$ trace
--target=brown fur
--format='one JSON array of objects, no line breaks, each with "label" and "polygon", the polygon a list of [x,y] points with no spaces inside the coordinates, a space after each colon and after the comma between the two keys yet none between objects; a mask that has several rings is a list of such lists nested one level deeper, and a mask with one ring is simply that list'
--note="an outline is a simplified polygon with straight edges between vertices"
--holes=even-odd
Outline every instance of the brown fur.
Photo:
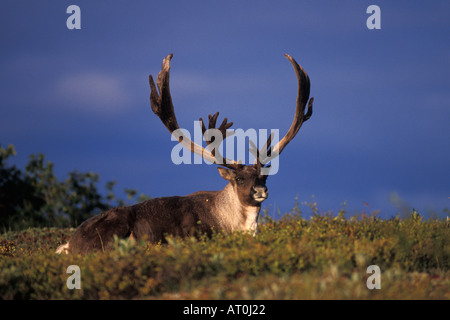
[{"label": "brown fur", "polygon": [[114,208],[103,214],[92,217],[81,224],[69,242],[68,251],[75,253],[85,253],[97,250],[110,250],[115,235],[120,238],[132,237],[137,240],[145,238],[152,242],[166,242],[166,235],[170,235],[183,237],[204,234],[211,235],[213,230],[229,232],[237,230],[256,232],[250,228],[256,228],[258,216],[262,199],[267,198],[267,190],[265,183],[267,176],[261,176],[258,169],[254,166],[243,166],[237,170],[218,168],[222,177],[229,180],[229,184],[221,191],[201,191],[185,196],[162,197],[153,199],[131,206]]}]

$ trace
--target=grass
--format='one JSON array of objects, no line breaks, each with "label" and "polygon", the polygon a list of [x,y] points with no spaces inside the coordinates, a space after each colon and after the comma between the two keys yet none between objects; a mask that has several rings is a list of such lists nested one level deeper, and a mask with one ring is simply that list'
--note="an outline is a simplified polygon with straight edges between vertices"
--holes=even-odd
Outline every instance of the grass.
[{"label": "grass", "polygon": [[[74,229],[30,229],[18,232],[8,232],[0,236],[0,299],[446,299],[450,299],[450,227],[446,221],[437,219],[424,219],[415,211],[407,217],[384,220],[371,216],[363,215],[346,218],[341,213],[336,216],[314,214],[310,220],[302,219],[299,211],[274,220],[263,216],[256,238],[244,233],[234,233],[230,235],[216,234],[210,239],[189,239],[170,238],[167,245],[132,242],[116,239],[113,250],[85,255],[54,255],[55,248],[69,239]],[[365,284],[369,276],[366,269],[370,265],[378,265],[381,270],[381,289],[369,290]],[[66,283],[69,276],[66,272],[69,265],[78,265],[81,271],[81,289],[68,290]]]}]

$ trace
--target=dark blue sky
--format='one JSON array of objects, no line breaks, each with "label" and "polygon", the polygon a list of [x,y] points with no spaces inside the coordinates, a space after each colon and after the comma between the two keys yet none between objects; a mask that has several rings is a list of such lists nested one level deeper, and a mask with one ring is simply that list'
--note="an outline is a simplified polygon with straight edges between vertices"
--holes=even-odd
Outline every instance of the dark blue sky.
[{"label": "dark blue sky", "polygon": [[[18,154],[14,162],[22,167],[31,153],[43,152],[55,165],[55,171],[62,178],[75,169],[100,173],[102,186],[108,180],[118,180],[117,189],[134,188],[154,197],[186,194],[200,190],[219,190],[226,184],[213,165],[173,165],[170,156],[174,145],[168,132],[150,109],[148,74],[158,75],[163,57],[172,52],[171,89],[179,125],[193,131],[193,121],[217,111],[235,123],[233,128],[278,129],[283,136],[292,122],[297,86],[294,71],[282,54],[289,53],[305,68],[311,79],[311,96],[315,97],[315,113],[281,155],[279,172],[268,180],[269,198],[263,205],[272,214],[291,210],[297,194],[300,202],[317,201],[320,211],[337,211],[346,200],[349,214],[380,209],[382,217],[390,217],[399,212],[399,201],[391,201],[397,196],[401,201],[425,214],[450,207],[450,81],[450,37],[449,1],[179,1],[19,1],[3,0],[0,4],[0,144],[15,144]],[[377,4],[381,10],[381,30],[369,30],[366,26],[367,6]],[[81,7],[81,30],[68,30],[66,9],[71,3]],[[307,206],[300,206],[306,212],[310,211]]]}]

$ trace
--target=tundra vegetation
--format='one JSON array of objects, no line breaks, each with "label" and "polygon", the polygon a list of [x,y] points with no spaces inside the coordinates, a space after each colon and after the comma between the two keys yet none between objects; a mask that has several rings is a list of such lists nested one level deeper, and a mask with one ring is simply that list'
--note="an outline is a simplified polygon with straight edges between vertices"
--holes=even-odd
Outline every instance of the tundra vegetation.
[{"label": "tundra vegetation", "polygon": [[[275,220],[266,215],[262,217],[258,234],[254,237],[248,233],[236,232],[226,235],[217,232],[210,238],[169,238],[168,244],[155,244],[144,241],[136,242],[116,238],[112,250],[85,254],[55,255],[54,251],[56,247],[70,238],[75,229],[68,228],[34,228],[3,233],[0,238],[0,299],[450,299],[450,232],[446,221],[437,219],[425,219],[415,211],[408,216],[382,220],[374,215],[361,214],[346,218],[343,210],[336,215],[315,213],[310,219],[304,219],[299,211],[294,210]],[[370,265],[378,265],[381,271],[381,289],[368,290],[366,283],[369,276],[366,269]],[[67,289],[66,282],[70,275],[65,272],[70,265],[80,266],[81,289]]]},{"label": "tundra vegetation", "polygon": [[[0,299],[450,299],[450,227],[447,220],[431,217],[426,219],[418,212],[400,213],[388,219],[381,219],[377,212],[364,212],[350,216],[344,208],[337,212],[323,212],[315,202],[299,203],[295,201],[292,210],[275,218],[265,209],[261,215],[256,237],[244,232],[236,232],[226,235],[217,231],[211,237],[191,238],[169,238],[167,244],[151,243],[144,240],[138,242],[115,238],[112,250],[85,254],[55,255],[54,250],[71,237],[75,230],[69,226],[67,202],[60,203],[49,196],[57,204],[56,208],[38,206],[25,212],[39,214],[41,220],[22,214],[24,220],[9,218],[10,224],[3,223],[0,238]],[[2,163],[1,200],[5,199],[4,181],[27,183],[29,194],[39,198],[46,194],[43,188],[49,184],[36,182],[18,168],[5,165],[6,149],[1,149]],[[378,265],[381,271],[381,289],[367,289],[366,282],[369,276],[366,268],[371,265]],[[108,199],[98,191],[96,182],[88,179],[89,184],[79,182],[78,188],[84,190],[86,199],[91,199],[92,193],[98,195],[100,203],[107,205]],[[69,289],[66,284],[68,279],[67,268],[72,265],[80,266],[81,289]],[[42,161],[43,157],[31,156],[31,162],[38,160],[34,168],[35,176],[45,180],[44,172],[58,182],[51,169]],[[66,201],[73,192],[73,184],[60,182],[67,185],[58,198]],[[59,227],[48,227],[50,218],[66,222]],[[24,210],[18,201],[13,210]],[[125,201],[109,195],[110,201]],[[101,208],[94,208],[90,214],[96,213]],[[9,146],[8,151],[11,156],[13,148]],[[49,216],[47,212],[55,212],[55,216]],[[5,206],[0,207],[3,215]]]}]

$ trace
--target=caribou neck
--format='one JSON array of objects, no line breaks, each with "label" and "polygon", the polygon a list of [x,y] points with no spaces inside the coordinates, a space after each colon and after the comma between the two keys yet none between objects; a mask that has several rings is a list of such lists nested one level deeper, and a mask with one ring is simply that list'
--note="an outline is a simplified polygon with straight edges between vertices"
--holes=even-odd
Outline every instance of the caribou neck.
[{"label": "caribou neck", "polygon": [[217,218],[221,229],[231,232],[234,231],[248,231],[253,234],[256,234],[258,217],[261,207],[260,205],[254,206],[242,204],[234,187],[231,183],[228,183],[226,187],[222,190],[221,190],[217,196],[218,212]]}]

